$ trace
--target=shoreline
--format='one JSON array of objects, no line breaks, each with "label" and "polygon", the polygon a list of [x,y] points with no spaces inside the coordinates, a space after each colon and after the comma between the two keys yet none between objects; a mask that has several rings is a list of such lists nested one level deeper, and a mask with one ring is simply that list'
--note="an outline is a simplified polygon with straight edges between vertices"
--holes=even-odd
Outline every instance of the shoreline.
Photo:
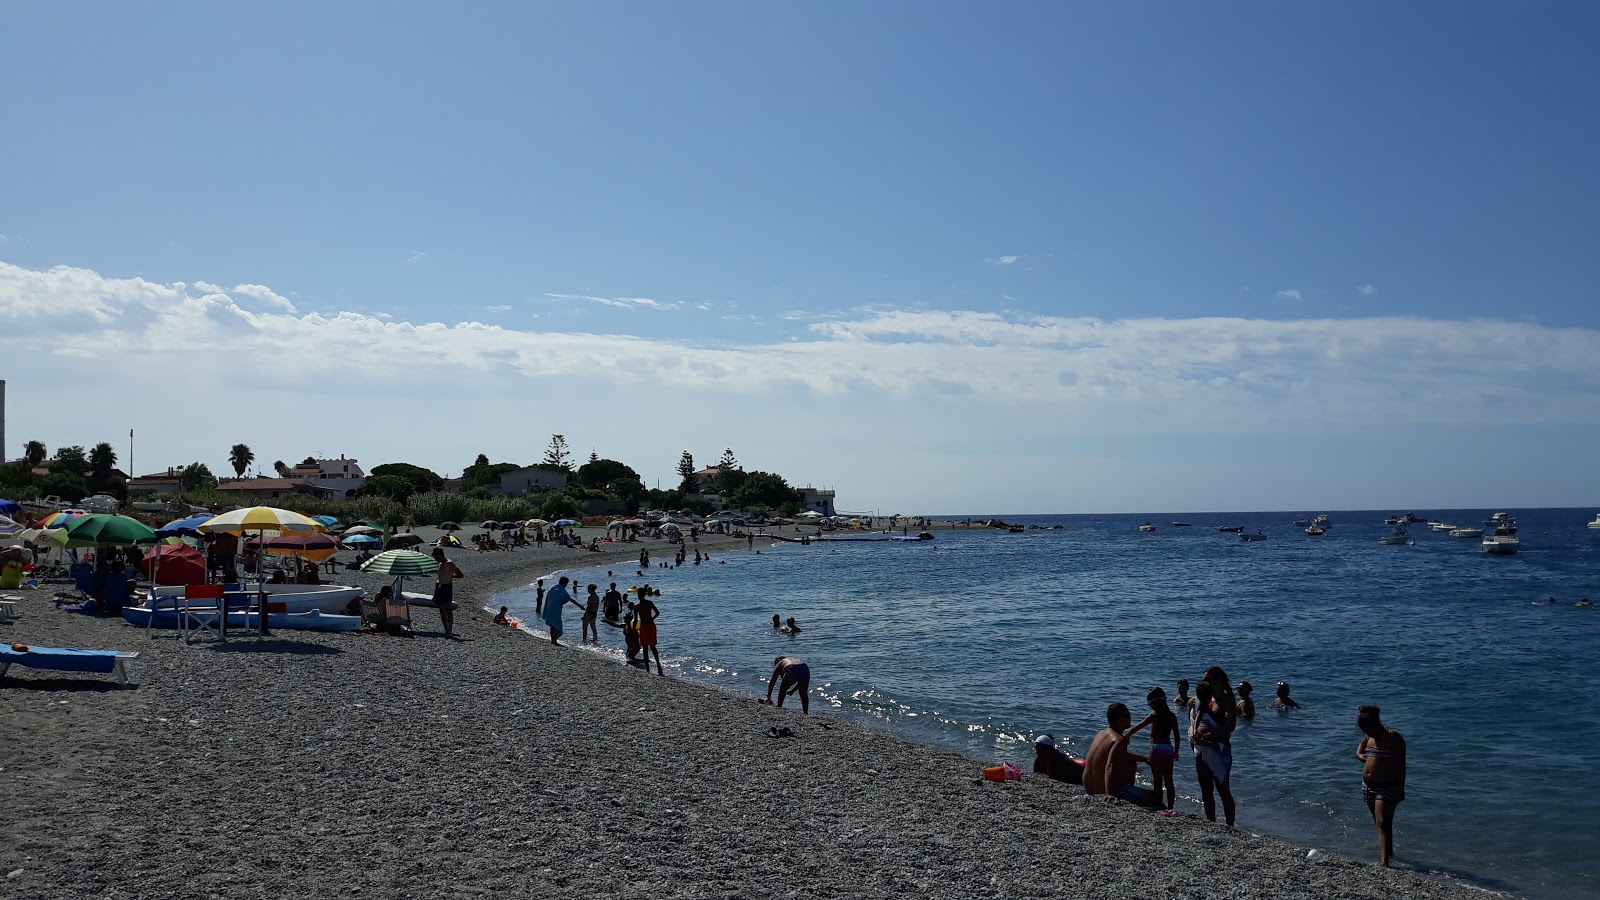
[{"label": "shoreline", "polygon": [[[37,897],[128,896],[200,897],[337,892],[353,897],[511,895],[722,897],[764,895],[891,897],[912,889],[937,897],[1186,896],[1223,889],[1237,897],[1483,897],[1481,890],[1318,854],[1272,837],[1085,799],[1077,787],[1032,779],[1000,785],[981,781],[975,760],[847,717],[768,707],[732,690],[641,673],[599,654],[571,652],[490,623],[492,599],[543,574],[628,560],[641,547],[664,553],[665,543],[621,544],[616,553],[451,551],[468,576],[457,582],[457,640],[445,640],[424,608],[414,639],[300,632],[183,645],[171,632],[153,637],[120,622],[55,612],[45,591],[27,595],[20,619],[0,628],[4,641],[137,650],[128,690],[107,679],[14,668],[0,683],[0,713],[14,730],[0,777],[8,807],[27,811],[5,827],[0,866],[17,892]],[[698,545],[719,553],[735,549],[725,537]],[[223,834],[239,852],[215,852]]]}]

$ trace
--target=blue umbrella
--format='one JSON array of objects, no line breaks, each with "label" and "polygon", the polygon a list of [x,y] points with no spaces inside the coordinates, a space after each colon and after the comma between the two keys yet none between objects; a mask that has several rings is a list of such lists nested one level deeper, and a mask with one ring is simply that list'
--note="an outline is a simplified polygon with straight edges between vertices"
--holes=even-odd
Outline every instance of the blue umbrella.
[{"label": "blue umbrella", "polygon": [[170,522],[156,530],[156,536],[161,537],[168,537],[194,535],[199,533],[198,526],[214,517],[211,513],[201,513]]},{"label": "blue umbrella", "polygon": [[570,519],[561,519],[553,523],[553,527],[566,527],[579,525],[580,523]]},{"label": "blue umbrella", "polygon": [[0,514],[10,516],[21,512],[21,506],[15,502],[7,499],[0,499]]},{"label": "blue umbrella", "polygon": [[342,539],[341,543],[346,544],[361,544],[370,543],[372,544],[381,543],[380,539],[371,535],[363,534],[350,535]]},{"label": "blue umbrella", "polygon": [[318,515],[310,517],[314,520],[317,521],[325,526],[330,528],[337,524],[339,520],[335,517],[326,515]]}]

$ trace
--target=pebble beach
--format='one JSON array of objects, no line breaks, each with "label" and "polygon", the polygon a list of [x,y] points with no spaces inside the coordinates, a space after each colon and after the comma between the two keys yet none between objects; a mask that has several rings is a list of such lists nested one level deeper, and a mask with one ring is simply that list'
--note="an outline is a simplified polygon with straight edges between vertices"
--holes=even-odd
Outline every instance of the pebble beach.
[{"label": "pebble beach", "polygon": [[[450,551],[467,576],[457,583],[456,640],[443,637],[434,610],[415,609],[416,638],[299,632],[184,642],[107,619],[56,612],[48,590],[25,594],[20,618],[0,627],[3,642],[138,651],[126,688],[113,679],[13,667],[0,682],[0,802],[0,888],[6,896],[45,898],[483,897],[487,896],[660,897],[1132,897],[1482,898],[1485,892],[1308,850],[1243,828],[1229,829],[1193,816],[1158,817],[1126,805],[1085,799],[1080,788],[1033,778],[998,785],[979,778],[984,763],[828,713],[766,707],[750,696],[661,677],[490,623],[493,595],[566,569],[635,559],[641,545],[665,559],[665,544],[650,541],[595,555],[553,547],[489,553]],[[385,579],[345,571],[332,579],[375,590]],[[701,549],[737,553],[744,540],[702,537]],[[671,629],[663,619],[662,648],[671,654]]]}]

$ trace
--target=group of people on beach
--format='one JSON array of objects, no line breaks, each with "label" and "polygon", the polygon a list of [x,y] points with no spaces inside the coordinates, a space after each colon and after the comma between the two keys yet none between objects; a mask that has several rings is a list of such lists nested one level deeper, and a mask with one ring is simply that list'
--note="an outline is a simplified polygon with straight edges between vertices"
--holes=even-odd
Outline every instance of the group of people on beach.
[{"label": "group of people on beach", "polygon": [[[586,597],[580,602],[567,587],[578,588],[567,576],[561,576],[557,584],[547,590],[543,577],[537,580],[535,586],[535,612],[546,625],[552,645],[560,646],[559,639],[564,632],[562,613],[569,603],[581,611],[581,642],[598,644],[600,622],[623,631],[626,657],[630,665],[640,665],[647,670],[653,657],[658,675],[664,675],[659,653],[656,622],[661,610],[651,598],[660,596],[660,590],[645,584],[627,589],[634,598],[626,601],[616,582],[611,582],[606,592],[601,596],[598,583],[588,583]],[[506,606],[495,619],[497,624],[511,624]]]},{"label": "group of people on beach", "polygon": [[[1176,795],[1174,769],[1185,733],[1190,745],[1206,818],[1214,822],[1219,798],[1227,826],[1235,824],[1236,804],[1231,789],[1232,739],[1239,720],[1255,717],[1251,683],[1241,682],[1236,693],[1224,669],[1214,666],[1206,670],[1190,698],[1188,679],[1178,680],[1176,706],[1185,713],[1189,725],[1183,729],[1161,686],[1149,690],[1145,703],[1151,712],[1135,724],[1125,703],[1111,703],[1106,710],[1107,726],[1096,734],[1085,759],[1080,763],[1061,752],[1052,734],[1038,736],[1034,771],[1053,779],[1083,784],[1086,794],[1120,799],[1167,815],[1174,814]],[[1404,737],[1382,724],[1378,706],[1361,706],[1356,723],[1363,736],[1355,754],[1363,765],[1363,797],[1379,833],[1379,864],[1389,866],[1393,852],[1393,823],[1396,806],[1405,798],[1406,757]],[[1287,682],[1278,682],[1274,707],[1283,710],[1299,709]],[[1150,728],[1149,752],[1141,755],[1130,748],[1135,733]],[[1139,762],[1150,766],[1154,788],[1146,788],[1134,782]]]}]

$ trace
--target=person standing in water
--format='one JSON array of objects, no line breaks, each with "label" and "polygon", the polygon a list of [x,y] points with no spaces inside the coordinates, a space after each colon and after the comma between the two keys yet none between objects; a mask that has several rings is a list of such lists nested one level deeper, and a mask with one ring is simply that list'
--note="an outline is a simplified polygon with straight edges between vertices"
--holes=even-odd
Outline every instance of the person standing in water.
[{"label": "person standing in water", "polygon": [[584,610],[581,621],[582,631],[580,640],[591,640],[598,643],[598,617],[601,600],[597,592],[598,584],[590,583],[587,587],[587,596],[584,603]]},{"label": "person standing in water", "polygon": [[544,579],[541,578],[536,580],[536,615],[542,615],[545,595]]},{"label": "person standing in water", "polygon": [[775,705],[782,707],[786,696],[798,693],[804,714],[809,714],[809,667],[804,660],[796,657],[777,657],[774,661],[774,669],[769,681],[766,697],[763,702],[769,705],[773,704],[772,695],[774,687],[778,686],[778,698]]},{"label": "person standing in water", "polygon": [[1278,682],[1276,686],[1276,698],[1274,704],[1275,707],[1281,710],[1294,709],[1299,709],[1300,705],[1290,696],[1290,684],[1286,682]]},{"label": "person standing in water", "polygon": [[558,639],[563,632],[562,623],[562,609],[568,603],[582,607],[567,591],[568,577],[562,575],[557,586],[550,589],[545,599],[543,619],[547,626],[552,644],[559,645]]},{"label": "person standing in water", "polygon": [[1364,735],[1355,754],[1363,765],[1362,795],[1379,833],[1379,865],[1388,868],[1393,858],[1393,824],[1396,807],[1405,797],[1406,761],[1406,744],[1401,734],[1384,726],[1380,719],[1380,708],[1375,705],[1363,705],[1358,712],[1357,725]]},{"label": "person standing in water", "polygon": [[1211,683],[1204,680],[1194,686],[1195,694],[1189,709],[1190,726],[1189,739],[1194,756],[1197,776],[1207,820],[1216,821],[1216,796],[1220,794],[1226,823],[1231,827],[1235,820],[1235,805],[1229,782],[1232,760],[1229,739],[1236,717],[1215,700]]},{"label": "person standing in water", "polygon": [[641,657],[647,671],[651,655],[655,658],[658,676],[664,676],[657,646],[657,632],[656,621],[660,613],[659,609],[649,598],[651,592],[647,583],[638,591],[635,609],[637,631]]},{"label": "person standing in water", "polygon": [[616,623],[620,621],[622,605],[622,595],[617,589],[616,582],[611,582],[609,588],[602,598],[602,610],[604,618],[608,623]]},{"label": "person standing in water", "polygon": [[783,624],[779,613],[772,616],[771,627],[774,629],[781,629]]},{"label": "person standing in water", "polygon": [[438,609],[446,637],[453,637],[453,580],[459,577],[464,577],[462,570],[454,563],[447,559],[444,548],[436,547],[431,555],[438,564],[436,585],[433,597],[434,604]]},{"label": "person standing in water", "polygon": [[1174,771],[1177,754],[1179,727],[1178,719],[1169,706],[1163,689],[1156,687],[1147,694],[1147,703],[1154,717],[1150,731],[1151,742],[1148,760],[1152,773],[1152,779],[1158,804],[1169,810],[1174,809],[1176,794],[1174,779]]}]

